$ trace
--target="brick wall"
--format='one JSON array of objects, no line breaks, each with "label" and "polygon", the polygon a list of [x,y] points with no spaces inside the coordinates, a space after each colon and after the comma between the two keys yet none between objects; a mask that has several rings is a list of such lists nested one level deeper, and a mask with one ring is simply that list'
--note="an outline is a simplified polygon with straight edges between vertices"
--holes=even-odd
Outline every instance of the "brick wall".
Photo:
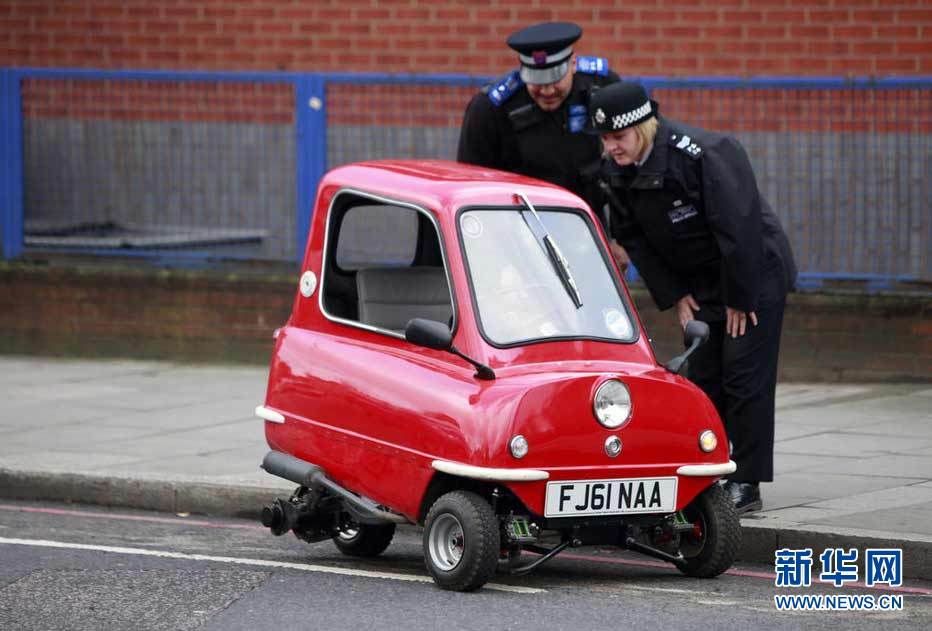
[{"label": "brick wall", "polygon": [[[926,294],[867,294],[857,291],[828,293],[793,293],[788,299],[781,339],[779,378],[785,381],[862,382],[932,381],[932,303]],[[658,361],[664,362],[682,349],[681,334],[671,312],[658,313],[646,291],[638,290],[633,292],[641,317],[653,340]]]},{"label": "brick wall", "polygon": [[28,119],[81,119],[170,121],[207,121],[244,122],[266,124],[293,124],[294,97],[292,84],[286,83],[212,82],[154,82],[115,80],[68,80],[32,79],[21,82],[21,91],[24,117]]},{"label": "brick wall", "polygon": [[0,0],[0,66],[42,66],[123,68],[238,70],[324,70],[495,73],[511,68],[515,59],[503,42],[508,33],[530,23],[549,20],[575,21],[584,28],[584,38],[576,47],[581,53],[605,55],[623,75],[919,75],[932,73],[932,8],[926,0],[620,0],[179,0]]},{"label": "brick wall", "polygon": [[[134,270],[84,270],[71,268],[0,265],[0,354],[32,354],[70,356],[155,358],[194,361],[232,361],[267,364],[272,347],[272,332],[288,318],[296,289],[296,278],[246,276],[215,272],[158,272]],[[791,294],[786,314],[781,351],[780,379],[788,381],[932,381],[932,304],[927,295],[803,294]],[[663,363],[682,350],[682,337],[670,312],[658,313],[644,290],[633,291],[642,318],[654,342],[658,359]]]},{"label": "brick wall", "polygon": [[218,273],[207,274],[106,269],[30,268],[0,266],[0,354],[34,354],[60,356],[117,357],[268,363],[274,329],[288,319],[296,286],[292,280]]}]

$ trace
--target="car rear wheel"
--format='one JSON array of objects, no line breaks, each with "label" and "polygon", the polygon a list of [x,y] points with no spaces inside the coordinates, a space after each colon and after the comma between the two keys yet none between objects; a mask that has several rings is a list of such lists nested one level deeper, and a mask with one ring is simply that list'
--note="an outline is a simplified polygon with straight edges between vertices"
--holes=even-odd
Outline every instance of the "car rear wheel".
[{"label": "car rear wheel", "polygon": [[441,588],[456,591],[473,591],[485,584],[495,573],[500,551],[500,538],[498,520],[487,501],[475,493],[464,491],[454,491],[441,496],[432,506],[425,521],[423,544],[426,565],[430,574]]},{"label": "car rear wheel", "polygon": [[335,545],[344,555],[359,557],[374,557],[384,552],[391,542],[396,528],[395,524],[358,524],[344,515],[336,533],[332,538]]},{"label": "car rear wheel", "polygon": [[686,560],[678,566],[685,575],[702,578],[715,577],[730,568],[737,554],[741,544],[741,529],[739,519],[731,500],[719,484],[713,484],[699,495],[683,512],[686,521],[692,525],[692,529],[680,535],[680,552]]}]

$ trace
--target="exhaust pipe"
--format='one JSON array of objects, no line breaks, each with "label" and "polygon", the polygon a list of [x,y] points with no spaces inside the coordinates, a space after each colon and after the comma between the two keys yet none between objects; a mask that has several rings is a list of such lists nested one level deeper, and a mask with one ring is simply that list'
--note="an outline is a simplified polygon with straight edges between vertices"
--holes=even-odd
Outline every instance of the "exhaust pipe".
[{"label": "exhaust pipe", "polygon": [[372,500],[356,495],[327,478],[322,468],[284,453],[272,450],[267,453],[263,460],[262,468],[270,474],[289,480],[302,486],[313,488],[323,488],[343,501],[346,508],[358,523],[378,524],[388,522],[402,524],[410,521],[402,515],[383,510]]},{"label": "exhaust pipe", "polygon": [[280,536],[293,529],[299,518],[299,511],[292,503],[286,500],[276,499],[273,503],[263,508],[261,514],[261,523],[266,527],[270,528],[273,535]]}]

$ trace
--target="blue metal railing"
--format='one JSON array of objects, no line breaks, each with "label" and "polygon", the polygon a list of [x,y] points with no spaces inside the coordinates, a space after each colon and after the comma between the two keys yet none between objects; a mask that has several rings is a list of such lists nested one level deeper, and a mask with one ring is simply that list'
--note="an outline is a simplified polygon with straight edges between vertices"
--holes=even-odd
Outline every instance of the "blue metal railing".
[{"label": "blue metal railing", "polygon": [[[113,128],[92,134],[90,129],[53,129],[44,140],[46,145],[33,152],[43,154],[30,164],[30,146],[24,142],[24,135],[56,116],[74,121],[91,118],[111,124],[127,114],[105,102],[99,104],[101,113],[69,115],[69,109],[51,101],[61,97],[52,87],[44,105],[57,109],[57,115],[31,118],[25,109],[23,85],[46,86],[62,81],[77,92],[88,86],[115,87],[105,82],[113,82],[121,89],[151,85],[165,86],[166,91],[177,90],[177,84],[223,85],[228,84],[255,86],[274,84],[294,85],[307,76],[291,73],[232,73],[144,71],[110,71],[40,68],[3,70],[3,133],[11,129],[8,154],[20,171],[14,182],[3,182],[4,258],[15,258],[25,251],[42,250],[194,261],[220,257],[254,258],[257,252],[235,245],[244,241],[260,239],[263,231],[255,230],[248,236],[235,225],[225,226],[225,231],[215,226],[203,226],[194,234],[190,221],[197,211],[185,216],[179,209],[178,218],[187,224],[167,235],[155,220],[142,230],[121,230],[113,236],[113,223],[101,208],[85,208],[90,198],[90,206],[113,207],[112,191],[105,191],[96,200],[91,189],[102,182],[108,183],[108,168],[115,170],[119,164],[101,164],[97,173],[88,173],[81,163],[103,147],[113,152],[118,140],[108,141]],[[185,161],[166,170],[167,158],[177,157],[183,149],[174,152],[170,141],[160,142],[164,155],[145,159],[153,144],[151,131],[148,146],[129,148],[142,163],[154,171],[141,176],[146,189],[136,191],[138,198],[151,200],[150,216],[156,214],[168,198],[177,198],[180,192],[172,189],[180,174],[195,189],[218,189],[226,173],[203,174],[198,178],[190,155],[184,155]],[[46,227],[42,236],[33,238],[39,245],[30,245],[23,233],[46,206],[55,206],[53,228]],[[312,193],[304,195],[297,204],[291,199],[289,212],[294,216],[311,211]],[[313,112],[292,106],[296,128],[308,128]],[[69,141],[75,136],[83,137],[96,136],[85,144],[96,146],[73,152]],[[300,144],[292,159],[289,178],[294,179],[294,165],[306,152]],[[61,194],[49,204],[41,193],[48,187]],[[74,238],[60,238],[63,222],[79,235]],[[70,178],[71,190],[61,191],[57,181]],[[210,103],[206,99],[199,106],[204,114],[209,113]],[[203,148],[206,143],[194,138],[189,144]],[[133,200],[127,203],[123,194],[123,205],[131,207],[124,215],[132,213]],[[200,200],[193,199],[175,204],[194,205]],[[186,239],[191,243],[187,247],[174,245]],[[40,200],[30,205],[30,192]],[[260,152],[252,158],[254,163],[261,160]],[[56,160],[63,153],[64,161]]]},{"label": "blue metal railing", "polygon": [[5,69],[0,72],[0,230],[2,230],[2,245],[4,257],[8,259],[19,257],[22,252],[23,218],[23,181],[21,97],[20,80],[15,71]]},{"label": "blue metal railing", "polygon": [[[373,73],[232,73],[20,68],[0,70],[0,221],[4,259],[35,251],[57,251],[195,261],[223,258],[296,260],[303,254],[317,183],[327,169],[354,160],[387,157],[454,157],[460,119],[468,99],[488,78],[453,75],[392,75]],[[640,79],[661,102],[661,112],[683,122],[735,133],[749,151],[763,191],[781,217],[797,253],[802,285],[815,286],[826,280],[859,280],[874,288],[932,278],[932,214],[927,209],[932,168],[932,78],[849,79],[820,78],[645,77]],[[263,118],[268,86],[276,85],[288,93],[285,117],[270,123]],[[163,111],[134,114],[136,89],[164,104]],[[71,107],[61,93],[81,96],[84,90],[94,91],[91,115]],[[245,96],[232,105],[213,93],[214,85],[241,86]],[[79,238],[53,236],[63,222],[78,232]],[[139,234],[123,228],[141,218],[148,222]],[[35,227],[48,217],[54,219],[44,233]],[[185,108],[195,108],[193,119],[177,112]],[[180,98],[176,93],[182,84],[193,87]],[[180,233],[164,233],[173,221]]]}]

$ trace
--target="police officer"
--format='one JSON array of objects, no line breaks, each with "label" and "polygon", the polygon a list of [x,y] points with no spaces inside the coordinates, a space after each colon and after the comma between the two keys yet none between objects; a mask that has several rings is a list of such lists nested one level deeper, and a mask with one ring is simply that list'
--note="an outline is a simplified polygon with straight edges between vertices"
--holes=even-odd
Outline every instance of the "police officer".
[{"label": "police officer", "polygon": [[590,133],[601,135],[606,154],[600,178],[610,198],[613,215],[612,235],[624,246],[661,311],[674,306],[681,326],[696,318],[710,325],[710,339],[689,358],[689,378],[710,397],[723,419],[737,469],[724,484],[740,513],[762,508],[758,483],[772,481],[775,391],[779,342],[786,295],[795,285],[796,269],[789,243],[774,212],[758,190],[751,164],[742,146],[730,136],[689,127],[658,117],[658,107],[640,84],[623,82],[599,90],[590,101]]},{"label": "police officer", "polygon": [[575,56],[572,46],[582,35],[581,27],[570,23],[542,23],[517,31],[508,37],[507,45],[519,53],[520,66],[484,88],[471,100],[464,115],[457,155],[458,161],[514,172],[545,180],[568,189],[583,198],[598,213],[604,202],[601,194],[594,181],[583,179],[581,167],[598,162],[601,150],[599,140],[583,132],[588,118],[587,105],[590,93],[594,88],[618,81],[618,76],[610,71],[604,58]]}]

